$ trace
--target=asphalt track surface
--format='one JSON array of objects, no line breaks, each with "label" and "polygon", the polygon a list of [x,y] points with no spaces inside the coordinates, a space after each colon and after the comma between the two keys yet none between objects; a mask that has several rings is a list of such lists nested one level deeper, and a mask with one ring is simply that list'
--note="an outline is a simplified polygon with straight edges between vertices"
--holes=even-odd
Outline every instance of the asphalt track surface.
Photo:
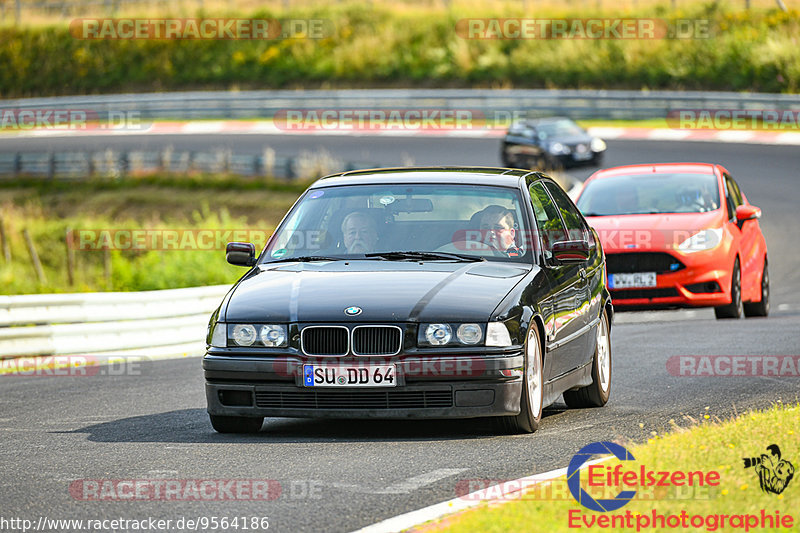
[{"label": "asphalt track surface", "polygon": [[[200,359],[160,361],[102,370],[97,376],[0,377],[0,456],[3,462],[0,490],[3,518],[128,519],[228,516],[269,517],[270,531],[350,531],[402,513],[456,497],[457,482],[478,479],[505,480],[564,467],[575,452],[589,442],[621,438],[644,440],[653,431],[668,429],[670,419],[681,425],[707,414],[719,417],[800,398],[800,378],[751,377],[703,378],[674,377],[667,372],[666,359],[678,355],[797,355],[800,344],[800,275],[797,268],[798,179],[800,152],[796,147],[707,143],[611,141],[605,165],[668,161],[715,161],[730,169],[751,202],[763,209],[762,227],[769,246],[773,312],[768,319],[714,320],[712,312],[623,313],[613,327],[613,388],[610,402],[602,409],[570,410],[560,403],[546,410],[541,430],[532,435],[498,436],[487,421],[343,421],[267,419],[259,435],[229,436],[214,433],[207,420]],[[95,149],[91,145],[129,148],[173,144],[176,149],[228,146],[239,152],[258,152],[267,144],[280,153],[325,149],[343,159],[366,160],[389,166],[413,160],[416,164],[499,164],[497,140],[388,138],[208,136],[179,138],[61,138],[2,140],[0,150]],[[274,501],[83,501],[70,493],[69,485],[77,480],[118,480],[122,479],[267,479],[279,482],[283,492]],[[573,170],[582,179],[593,169]]]}]

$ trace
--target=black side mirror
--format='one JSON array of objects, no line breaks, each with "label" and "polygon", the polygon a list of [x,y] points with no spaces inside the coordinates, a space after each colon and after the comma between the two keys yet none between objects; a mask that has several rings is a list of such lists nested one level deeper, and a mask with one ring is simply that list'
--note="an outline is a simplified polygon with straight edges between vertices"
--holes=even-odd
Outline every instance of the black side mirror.
[{"label": "black side mirror", "polygon": [[231,242],[226,245],[226,259],[228,263],[238,266],[254,266],[256,261],[255,254],[255,246],[251,243],[235,242]]},{"label": "black side mirror", "polygon": [[581,240],[575,241],[563,241],[554,243],[552,250],[554,258],[561,263],[578,263],[588,261],[590,249],[588,241]]}]

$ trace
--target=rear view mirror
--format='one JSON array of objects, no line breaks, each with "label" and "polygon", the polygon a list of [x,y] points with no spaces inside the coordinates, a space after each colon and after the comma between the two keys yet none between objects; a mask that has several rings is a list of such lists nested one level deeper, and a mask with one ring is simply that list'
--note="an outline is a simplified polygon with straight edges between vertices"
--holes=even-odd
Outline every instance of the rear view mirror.
[{"label": "rear view mirror", "polygon": [[433,204],[430,199],[420,198],[409,198],[405,199],[396,199],[389,207],[390,210],[395,213],[424,213],[433,211]]},{"label": "rear view mirror", "polygon": [[256,263],[255,254],[255,246],[251,243],[235,242],[231,242],[226,245],[226,259],[228,263],[238,266],[252,266]]},{"label": "rear view mirror", "polygon": [[589,242],[581,239],[576,241],[563,241],[554,243],[552,251],[555,259],[562,263],[578,263],[587,261],[589,257]]}]

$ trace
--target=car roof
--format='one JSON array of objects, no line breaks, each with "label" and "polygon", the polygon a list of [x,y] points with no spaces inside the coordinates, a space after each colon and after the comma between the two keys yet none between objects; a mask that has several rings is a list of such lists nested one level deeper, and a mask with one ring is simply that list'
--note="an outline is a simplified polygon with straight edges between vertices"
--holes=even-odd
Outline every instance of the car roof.
[{"label": "car roof", "polygon": [[599,179],[616,176],[635,174],[664,173],[692,173],[701,174],[718,175],[717,169],[725,170],[718,165],[711,163],[657,163],[651,164],[626,165],[599,170],[592,175],[590,179]]},{"label": "car roof", "polygon": [[545,177],[541,172],[528,170],[488,167],[434,166],[428,167],[405,167],[368,169],[344,172],[322,177],[312,184],[310,188],[345,185],[364,184],[431,183],[465,183],[475,185],[490,185],[510,187],[517,187],[521,177]]},{"label": "car roof", "polygon": [[522,119],[514,123],[517,125],[524,125],[534,127],[538,125],[558,122],[566,120],[571,122],[575,122],[568,117],[560,116],[555,116],[551,117],[528,118]]}]

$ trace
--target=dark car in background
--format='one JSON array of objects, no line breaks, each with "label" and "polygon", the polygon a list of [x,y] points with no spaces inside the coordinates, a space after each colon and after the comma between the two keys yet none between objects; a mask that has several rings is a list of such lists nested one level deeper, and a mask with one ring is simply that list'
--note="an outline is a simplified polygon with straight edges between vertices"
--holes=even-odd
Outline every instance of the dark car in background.
[{"label": "dark car in background", "polygon": [[252,243],[229,243],[227,261],[251,268],[229,292],[210,320],[204,367],[208,408],[213,427],[219,432],[257,432],[265,417],[426,418],[496,417],[504,431],[531,432],[538,428],[543,409],[563,395],[568,407],[603,406],[609,398],[611,382],[610,328],[613,312],[605,282],[604,256],[598,237],[559,185],[543,173],[510,169],[433,167],[354,171],[319,179],[298,199],[257,258]]},{"label": "dark car in background", "polygon": [[511,125],[502,142],[501,159],[504,166],[511,168],[542,169],[559,169],[567,167],[583,165],[601,165],[607,146],[602,139],[594,137],[569,118],[561,117],[548,117],[550,118],[528,119],[516,122]]}]

